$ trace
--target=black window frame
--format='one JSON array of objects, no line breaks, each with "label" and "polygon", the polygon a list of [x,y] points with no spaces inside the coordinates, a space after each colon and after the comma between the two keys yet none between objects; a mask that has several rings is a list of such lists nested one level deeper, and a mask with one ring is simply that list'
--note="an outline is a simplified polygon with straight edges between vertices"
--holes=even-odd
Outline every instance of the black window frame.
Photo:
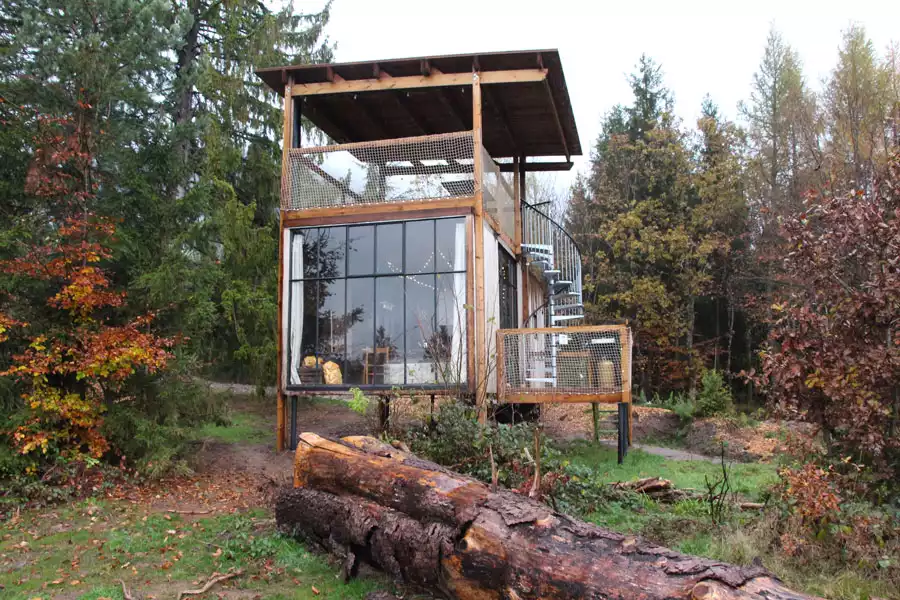
[{"label": "black window frame", "polygon": [[[294,283],[315,282],[344,280],[344,314],[347,314],[349,293],[349,279],[373,279],[373,306],[377,304],[377,287],[374,280],[400,276],[403,281],[403,326],[402,345],[404,383],[371,384],[367,383],[317,384],[291,383],[289,373],[287,377],[286,389],[290,391],[343,390],[358,388],[365,390],[388,390],[396,388],[427,389],[443,390],[449,387],[446,383],[408,383],[408,353],[406,345],[407,331],[407,297],[406,288],[409,276],[432,276],[435,280],[433,295],[433,326],[438,318],[438,292],[437,277],[462,274],[467,276],[469,268],[466,249],[471,242],[466,236],[464,250],[464,270],[453,270],[439,269],[437,255],[437,221],[451,220],[465,222],[467,217],[463,215],[328,225],[291,228],[287,243],[288,263],[285,270],[288,302],[286,335],[283,350],[286,354],[288,369],[294,363],[290,341],[293,322],[293,305]],[[319,256],[316,256],[316,277],[306,277],[306,263],[300,277],[294,278],[294,265],[290,263],[296,236],[323,229],[344,229],[344,242],[343,271],[340,277],[319,277]],[[415,222],[432,222],[432,245],[435,255],[432,261],[433,266],[430,271],[407,273],[406,224]],[[401,256],[402,263],[401,272],[378,273],[378,225],[402,224]],[[372,273],[352,276],[349,270],[350,263],[349,242],[351,228],[374,226],[373,259]],[[344,331],[344,354],[340,371],[346,377],[350,360],[347,344],[347,330]],[[316,317],[315,351],[311,354],[316,357],[317,369],[319,362],[319,333],[320,319]],[[377,332],[377,319],[372,315],[373,340]],[[462,386],[467,385],[468,373],[463,373],[463,379],[455,384]],[[464,339],[467,334],[467,319],[461,323]],[[317,294],[321,293],[322,286],[317,284]],[[301,361],[303,355],[309,356],[301,348]]]},{"label": "black window frame", "polygon": [[505,249],[503,245],[498,243],[498,253],[499,307],[498,324],[501,329],[514,329],[519,328],[518,285],[518,264],[514,257]]}]

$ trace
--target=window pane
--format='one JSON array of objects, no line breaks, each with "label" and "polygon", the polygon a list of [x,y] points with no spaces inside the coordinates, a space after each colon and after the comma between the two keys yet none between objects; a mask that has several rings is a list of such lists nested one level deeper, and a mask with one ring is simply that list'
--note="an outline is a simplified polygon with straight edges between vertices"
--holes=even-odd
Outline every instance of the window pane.
[{"label": "window pane", "polygon": [[375,309],[375,280],[371,278],[347,279],[347,351],[348,359],[346,371],[344,375],[344,383],[359,384],[366,384],[365,360],[373,348],[374,319]]},{"label": "window pane", "polygon": [[435,348],[433,360],[438,367],[435,372],[437,382],[448,384],[464,383],[466,379],[466,328],[467,312],[465,307],[466,277],[464,273],[436,275],[437,299],[436,315],[437,327],[437,338],[447,345]]},{"label": "window pane", "polygon": [[302,269],[303,277],[308,278],[316,277],[318,262],[319,234],[319,230],[315,228],[304,230],[302,236],[303,252]]},{"label": "window pane", "polygon": [[373,352],[368,359],[370,377],[375,379],[369,383],[400,384],[404,383],[404,294],[402,277],[383,277],[376,279],[376,326]]},{"label": "window pane", "polygon": [[406,337],[407,383],[434,383],[432,353],[443,345],[434,328],[434,275],[419,275],[406,276]]},{"label": "window pane", "polygon": [[405,232],[406,237],[405,250],[406,254],[405,273],[412,273],[433,272],[435,263],[434,258],[434,221],[415,221],[407,222]]},{"label": "window pane", "polygon": [[335,372],[335,366],[330,364],[324,383],[331,384],[342,383],[336,375],[343,374],[345,353],[344,348],[345,320],[344,309],[346,280],[340,279],[332,282],[320,281],[315,284],[319,286],[318,331],[317,354],[321,363],[334,362],[339,372]]},{"label": "window pane", "polygon": [[374,234],[375,226],[367,225],[369,226],[351,227],[348,230],[348,247],[349,275],[368,275],[374,272]]},{"label": "window pane", "polygon": [[465,235],[465,218],[454,218],[452,219],[440,219],[435,221],[437,242],[436,252],[437,260],[437,271],[460,271],[465,270],[465,246],[466,242]]},{"label": "window pane", "polygon": [[380,274],[402,274],[402,223],[376,225],[376,231],[377,244],[376,253],[376,272]]},{"label": "window pane", "polygon": [[316,334],[316,313],[317,285],[312,282],[301,282],[291,283],[289,326],[289,383],[294,385],[301,384],[309,385],[319,383],[318,374],[315,368],[310,369],[304,367],[304,359],[310,357],[311,364],[315,366]]},{"label": "window pane", "polygon": [[318,229],[319,263],[318,277],[328,279],[345,276],[346,227],[329,227]]}]

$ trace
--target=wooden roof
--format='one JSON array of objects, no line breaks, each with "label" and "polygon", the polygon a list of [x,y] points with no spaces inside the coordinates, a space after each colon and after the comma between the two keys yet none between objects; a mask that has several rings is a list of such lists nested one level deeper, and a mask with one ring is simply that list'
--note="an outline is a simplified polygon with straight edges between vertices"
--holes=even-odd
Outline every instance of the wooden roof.
[{"label": "wooden roof", "polygon": [[[260,69],[256,72],[268,86],[282,95],[289,74],[296,84],[321,84],[345,81],[373,81],[389,78],[469,73],[477,71],[483,74],[487,72],[546,69],[546,78],[541,81],[530,80],[482,85],[483,143],[493,158],[514,157],[579,156],[582,152],[558,50],[539,50],[496,53],[455,55],[348,63],[300,65]],[[430,87],[411,87],[407,89],[384,89],[358,90],[347,93],[323,93],[298,97],[301,113],[338,143],[359,142],[470,130],[472,126],[471,84]]]}]

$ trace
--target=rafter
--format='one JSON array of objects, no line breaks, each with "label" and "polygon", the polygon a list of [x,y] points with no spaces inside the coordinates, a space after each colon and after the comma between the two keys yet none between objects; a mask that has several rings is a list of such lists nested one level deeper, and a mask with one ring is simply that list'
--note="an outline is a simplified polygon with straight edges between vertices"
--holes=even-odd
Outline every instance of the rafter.
[{"label": "rafter", "polygon": [[[556,104],[549,82],[546,78],[543,78],[543,85],[550,104],[552,114],[554,118],[558,133],[560,137],[567,161],[571,162],[571,157],[567,141]],[[537,54],[537,60],[539,69],[545,71],[541,54]]]},{"label": "rafter", "polygon": [[489,88],[485,88],[483,91],[484,96],[487,101],[486,104],[499,118],[503,126],[504,131],[509,139],[516,155],[520,154],[520,146],[511,126],[505,109],[497,95],[489,91]]}]

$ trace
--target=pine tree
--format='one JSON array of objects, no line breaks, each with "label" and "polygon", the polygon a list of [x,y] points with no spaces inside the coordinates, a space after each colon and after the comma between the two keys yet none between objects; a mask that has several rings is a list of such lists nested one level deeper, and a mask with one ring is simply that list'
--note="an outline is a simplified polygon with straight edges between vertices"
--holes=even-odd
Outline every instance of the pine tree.
[{"label": "pine tree", "polygon": [[828,140],[833,172],[837,181],[853,182],[864,188],[872,184],[878,162],[884,155],[884,136],[888,111],[885,83],[872,43],[861,26],[853,25],[844,33],[842,46],[839,50],[838,63],[833,72],[826,91],[826,102],[829,115]]}]

